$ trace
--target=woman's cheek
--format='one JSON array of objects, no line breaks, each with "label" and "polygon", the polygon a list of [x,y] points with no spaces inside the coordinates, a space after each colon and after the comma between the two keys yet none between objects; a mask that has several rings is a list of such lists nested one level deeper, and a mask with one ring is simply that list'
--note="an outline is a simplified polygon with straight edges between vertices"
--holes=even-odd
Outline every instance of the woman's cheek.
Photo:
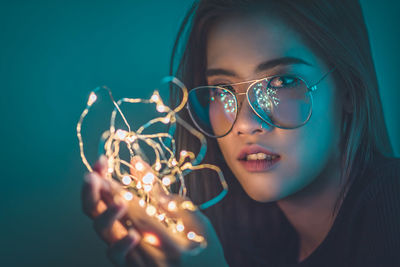
[{"label": "woman's cheek", "polygon": [[297,192],[311,184],[319,175],[330,163],[338,147],[337,136],[339,133],[338,129],[334,127],[334,123],[328,123],[332,119],[328,120],[326,117],[318,119],[317,115],[311,123],[294,130],[274,129],[270,132],[265,134],[265,138],[269,139],[260,141],[270,147],[282,157],[278,167],[266,173],[258,173],[253,174],[245,172],[234,157],[237,153],[237,146],[232,146],[232,144],[239,144],[238,140],[232,136],[227,136],[218,140],[219,145],[229,166],[246,191],[253,199],[263,202],[275,201],[286,197]]},{"label": "woman's cheek", "polygon": [[339,133],[338,129],[329,124],[321,125],[309,124],[292,132],[290,137],[287,138],[285,146],[286,154],[285,168],[282,169],[283,173],[292,184],[288,185],[291,189],[297,191],[305,187],[321,174],[325,169],[329,168],[330,164],[335,162],[338,155],[338,137]]}]

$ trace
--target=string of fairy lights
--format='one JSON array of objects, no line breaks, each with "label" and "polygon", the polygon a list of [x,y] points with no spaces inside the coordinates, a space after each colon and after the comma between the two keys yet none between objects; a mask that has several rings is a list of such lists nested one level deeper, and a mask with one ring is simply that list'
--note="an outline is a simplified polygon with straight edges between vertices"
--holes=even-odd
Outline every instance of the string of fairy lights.
[{"label": "string of fairy lights", "polygon": [[[184,108],[188,99],[188,90],[182,82],[175,77],[169,76],[163,79],[162,83],[175,85],[182,91],[182,100],[176,108],[172,109],[164,103],[158,91],[154,91],[150,99],[130,98],[125,98],[115,101],[109,88],[104,86],[97,88],[90,93],[86,107],[80,117],[77,127],[77,136],[79,141],[80,153],[83,162],[89,172],[94,172],[84,153],[84,143],[82,137],[82,123],[97,99],[97,93],[101,90],[106,90],[114,106],[111,116],[109,129],[102,133],[100,141],[103,152],[107,159],[107,173],[105,178],[118,181],[123,189],[119,194],[127,201],[132,201],[134,197],[138,199],[139,206],[144,209],[147,215],[154,218],[163,225],[174,235],[178,235],[198,244],[191,252],[196,254],[207,245],[205,238],[196,232],[187,230],[181,219],[169,216],[164,210],[160,208],[160,194],[172,194],[171,185],[179,183],[179,196],[185,197],[187,193],[184,177],[192,171],[203,169],[209,169],[216,172],[223,189],[218,195],[197,207],[189,199],[179,203],[171,199],[167,205],[169,211],[205,209],[219,202],[227,194],[228,186],[219,167],[209,164],[200,164],[206,153],[207,145],[205,136],[177,115]],[[121,104],[138,104],[136,103],[153,104],[160,115],[150,120],[133,131],[121,109]],[[197,155],[193,152],[184,150],[177,152],[173,134],[177,124],[181,125],[200,141],[200,150]],[[169,126],[169,131],[145,134],[144,130],[157,123],[161,123]],[[142,142],[151,148],[155,156],[154,162],[150,163],[143,160],[148,158],[138,143]],[[127,129],[116,129],[115,124],[117,115],[120,115]],[[120,152],[122,144],[129,150],[129,160],[121,159]],[[156,243],[149,238],[148,243],[155,245]]]}]

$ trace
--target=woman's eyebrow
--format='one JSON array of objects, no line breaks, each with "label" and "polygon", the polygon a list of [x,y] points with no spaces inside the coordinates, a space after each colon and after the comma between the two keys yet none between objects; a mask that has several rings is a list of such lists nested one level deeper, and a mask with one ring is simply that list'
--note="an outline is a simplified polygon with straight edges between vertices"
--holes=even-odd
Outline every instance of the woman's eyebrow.
[{"label": "woman's eyebrow", "polygon": [[[255,72],[260,72],[265,71],[269,69],[271,69],[280,65],[302,64],[306,65],[311,66],[313,65],[304,60],[299,58],[291,57],[281,57],[283,58],[279,58],[266,61],[262,63],[257,66]],[[210,68],[212,69],[207,69],[205,73],[206,77],[221,75],[233,77],[237,77],[238,76],[234,71],[220,68]]]},{"label": "woman's eyebrow", "polygon": [[215,68],[211,69],[207,69],[205,73],[206,77],[209,77],[221,75],[233,77],[235,77],[238,75],[233,71],[232,71],[220,68]]},{"label": "woman's eyebrow", "polygon": [[277,66],[284,65],[305,64],[303,65],[313,66],[310,63],[302,59],[294,57],[283,57],[281,58],[273,59],[262,63],[257,66],[255,72],[261,72],[273,68]]}]

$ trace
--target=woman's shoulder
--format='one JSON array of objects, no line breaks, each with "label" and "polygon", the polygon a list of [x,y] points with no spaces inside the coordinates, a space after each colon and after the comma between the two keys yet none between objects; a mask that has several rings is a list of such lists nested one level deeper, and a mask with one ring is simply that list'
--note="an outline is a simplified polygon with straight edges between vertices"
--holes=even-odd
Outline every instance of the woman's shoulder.
[{"label": "woman's shoulder", "polygon": [[[375,216],[377,220],[381,220],[381,224],[385,220],[394,222],[395,220],[400,226],[400,159],[391,157],[380,156],[373,158],[377,161],[373,161],[370,165],[364,178],[367,182],[367,183],[363,190],[361,200],[366,210],[370,213],[372,218]],[[400,234],[400,227],[399,232]]]},{"label": "woman's shoulder", "polygon": [[371,165],[366,174],[368,183],[362,192],[358,207],[354,210],[353,216],[357,217],[353,226],[353,233],[357,238],[356,252],[352,255],[354,262],[366,264],[364,266],[399,266],[400,262],[400,163],[400,159],[384,157],[382,157]]},{"label": "woman's shoulder", "polygon": [[[397,174],[398,176],[400,169],[400,158],[398,158],[391,156],[387,156],[380,154],[375,154],[373,157],[372,163],[370,167],[375,167],[376,171],[378,171],[386,173]],[[390,170],[389,173],[385,171]],[[376,162],[376,165],[374,165],[374,162]]]},{"label": "woman's shoulder", "polygon": [[367,170],[366,176],[368,176],[369,182],[365,189],[364,193],[369,199],[373,199],[379,197],[388,198],[390,195],[395,194],[400,196],[400,159],[398,158],[388,157],[379,155],[380,156],[375,156]]}]

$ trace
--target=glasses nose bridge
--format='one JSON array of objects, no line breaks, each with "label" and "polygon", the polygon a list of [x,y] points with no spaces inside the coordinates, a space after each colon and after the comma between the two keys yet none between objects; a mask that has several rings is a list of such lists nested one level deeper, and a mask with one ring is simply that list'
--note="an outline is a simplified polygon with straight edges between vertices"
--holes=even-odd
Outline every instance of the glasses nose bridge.
[{"label": "glasses nose bridge", "polygon": [[241,133],[254,133],[259,132],[260,127],[264,122],[255,111],[252,106],[247,96],[248,89],[247,91],[235,95],[244,96],[245,99],[241,99],[240,103],[238,99],[237,107],[238,107],[235,120],[233,123],[231,131],[232,131],[238,134]]},{"label": "glasses nose bridge", "polygon": [[[247,87],[242,88],[241,92],[238,93],[234,93],[236,99],[237,105],[237,115],[235,116],[239,117],[240,113],[242,113],[243,101],[246,101],[248,106],[247,108],[248,108],[250,113],[255,113],[254,115],[257,115],[252,108],[252,102],[251,104],[248,98],[249,89],[250,91],[254,84],[253,80],[251,83],[247,83],[245,86]],[[247,88],[244,90],[242,89]]]},{"label": "glasses nose bridge", "polygon": [[242,89],[240,93],[234,93],[236,99],[237,105],[237,118],[239,117],[242,112],[243,102],[243,101],[247,101],[248,109],[249,110],[245,112],[250,112],[246,115],[250,114],[254,115],[257,119],[257,120],[262,119],[260,120],[265,121],[254,108],[253,104],[249,98],[249,94],[250,90],[252,90],[256,84],[262,80],[254,80],[252,81],[247,82],[245,91]]},{"label": "glasses nose bridge", "polygon": [[243,105],[243,101],[247,100],[247,90],[246,92],[238,93],[235,94],[235,95],[237,99],[238,108],[240,111],[240,107]]},{"label": "glasses nose bridge", "polygon": [[240,111],[242,105],[244,100],[248,101],[247,95],[252,86],[253,82],[254,81],[252,81],[248,82],[238,83],[237,86],[239,87],[237,91],[239,91],[237,94],[235,91],[234,95],[235,95],[238,107],[238,111]]}]

